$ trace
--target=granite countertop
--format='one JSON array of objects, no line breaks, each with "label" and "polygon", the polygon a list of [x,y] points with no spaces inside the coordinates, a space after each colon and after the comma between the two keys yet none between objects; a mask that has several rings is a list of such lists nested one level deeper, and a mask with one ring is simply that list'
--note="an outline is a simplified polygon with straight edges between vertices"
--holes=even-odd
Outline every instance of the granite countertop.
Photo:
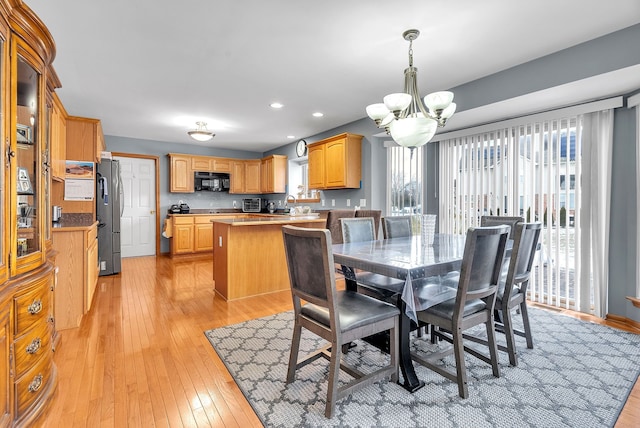
[{"label": "granite countertop", "polygon": [[228,214],[244,214],[241,209],[227,208],[210,208],[208,209],[190,209],[189,213],[168,213],[169,216],[194,215],[205,215]]},{"label": "granite countertop", "polygon": [[52,223],[52,231],[60,231],[79,230],[88,229],[98,222],[93,219],[93,214],[89,213],[63,213],[61,218],[59,222]]},{"label": "granite countertop", "polygon": [[310,215],[306,216],[304,215],[290,216],[278,215],[268,216],[270,215],[262,216],[257,215],[245,218],[210,220],[213,222],[227,224],[233,226],[244,226],[275,225],[284,224],[307,223],[313,222],[314,223],[326,223],[326,219],[318,217],[317,215]]}]

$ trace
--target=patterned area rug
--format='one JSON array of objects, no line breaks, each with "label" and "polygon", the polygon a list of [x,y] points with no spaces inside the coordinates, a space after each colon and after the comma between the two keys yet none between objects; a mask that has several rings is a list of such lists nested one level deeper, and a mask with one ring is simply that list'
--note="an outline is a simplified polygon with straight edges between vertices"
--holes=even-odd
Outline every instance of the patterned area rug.
[{"label": "patterned area rug", "polygon": [[[265,426],[272,427],[306,426],[485,427],[541,426],[548,427],[592,427],[613,426],[640,372],[640,336],[583,321],[532,307],[529,314],[533,325],[534,349],[527,349],[523,338],[516,337],[519,354],[519,366],[509,367],[507,353],[500,352],[501,378],[493,378],[490,366],[466,355],[470,396],[467,400],[459,398],[456,384],[417,364],[417,376],[427,384],[413,395],[398,385],[388,382],[380,382],[354,393],[338,402],[335,415],[330,421],[324,417],[326,392],[327,360],[321,359],[299,370],[293,383],[285,386],[286,373],[293,321],[292,311],[204,332]],[[362,341],[348,353],[349,361],[363,371],[372,370],[385,363],[387,356]],[[300,355],[318,347],[322,340],[303,329]],[[447,344],[431,345],[425,337],[413,341],[418,352],[429,352]],[[444,359],[444,363],[453,367],[453,360]],[[348,375],[341,373],[341,378],[349,379]]]}]

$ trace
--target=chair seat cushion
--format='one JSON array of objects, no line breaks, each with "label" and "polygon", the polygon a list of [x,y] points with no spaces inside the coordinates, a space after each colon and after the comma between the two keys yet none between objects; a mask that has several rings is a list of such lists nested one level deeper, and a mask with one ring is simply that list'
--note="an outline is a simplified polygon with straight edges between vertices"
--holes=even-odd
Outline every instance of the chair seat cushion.
[{"label": "chair seat cushion", "polygon": [[[433,306],[423,311],[441,317],[449,319],[453,317],[455,307],[456,299],[454,298]],[[480,312],[486,309],[486,305],[481,299],[473,299],[467,301],[465,304],[463,315],[465,317],[475,313]],[[418,313],[418,319],[420,314]]]},{"label": "chair seat cushion", "polygon": [[[392,305],[362,294],[350,291],[338,291],[336,298],[336,307],[339,314],[340,326],[341,332],[346,332],[366,325],[398,316],[400,313],[399,309]],[[328,327],[330,326],[329,317],[329,309],[308,303],[301,307],[301,315]]]}]

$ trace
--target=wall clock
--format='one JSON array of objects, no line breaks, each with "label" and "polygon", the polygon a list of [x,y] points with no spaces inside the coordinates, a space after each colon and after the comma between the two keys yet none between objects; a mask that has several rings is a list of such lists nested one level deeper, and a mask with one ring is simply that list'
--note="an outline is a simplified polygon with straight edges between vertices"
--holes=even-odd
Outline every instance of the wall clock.
[{"label": "wall clock", "polygon": [[296,153],[298,157],[301,157],[306,155],[307,151],[307,144],[305,140],[301,139],[296,144]]}]

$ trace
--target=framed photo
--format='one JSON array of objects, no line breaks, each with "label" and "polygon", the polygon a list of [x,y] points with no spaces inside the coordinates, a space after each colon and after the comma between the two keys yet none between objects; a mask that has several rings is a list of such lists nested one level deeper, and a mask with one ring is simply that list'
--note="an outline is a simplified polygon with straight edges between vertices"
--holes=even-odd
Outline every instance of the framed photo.
[{"label": "framed photo", "polygon": [[17,124],[17,141],[18,143],[27,144],[33,144],[32,134],[32,130],[30,126],[19,124]]},{"label": "framed photo", "polygon": [[25,195],[33,195],[33,188],[29,176],[28,169],[19,167],[17,170],[17,190],[18,194]]}]

